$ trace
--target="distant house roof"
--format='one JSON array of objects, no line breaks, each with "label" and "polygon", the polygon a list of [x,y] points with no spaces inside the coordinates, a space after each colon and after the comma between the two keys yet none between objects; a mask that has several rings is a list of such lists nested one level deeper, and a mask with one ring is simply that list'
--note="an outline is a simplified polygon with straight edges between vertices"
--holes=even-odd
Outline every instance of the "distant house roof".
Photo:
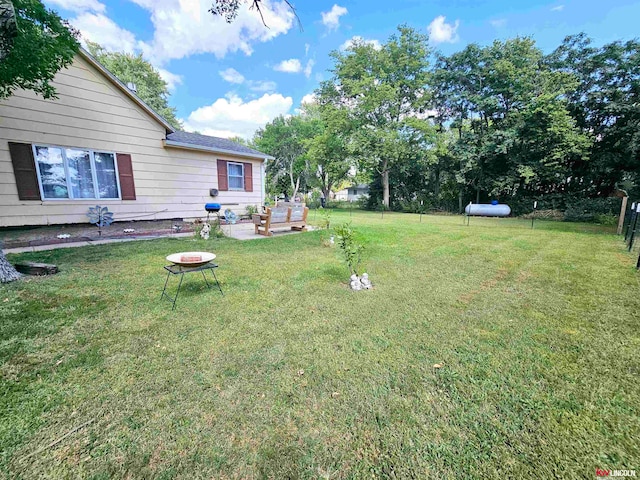
[{"label": "distant house roof", "polygon": [[369,185],[367,184],[353,184],[351,185],[346,187],[341,190],[342,191],[350,189],[367,190],[369,189]]},{"label": "distant house roof", "polygon": [[209,151],[219,153],[264,159],[270,159],[275,158],[271,156],[228,139],[180,131],[167,134],[165,145],[169,146]]}]

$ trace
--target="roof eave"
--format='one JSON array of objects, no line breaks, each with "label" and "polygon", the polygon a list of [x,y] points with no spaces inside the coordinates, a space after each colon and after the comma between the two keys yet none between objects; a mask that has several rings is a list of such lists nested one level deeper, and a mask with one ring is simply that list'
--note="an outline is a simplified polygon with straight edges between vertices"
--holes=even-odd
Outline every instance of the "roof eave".
[{"label": "roof eave", "polygon": [[160,115],[135,94],[114,75],[99,62],[87,51],[84,48],[80,47],[79,52],[82,57],[98,70],[117,87],[151,116],[163,126],[164,126],[168,133],[172,133],[176,131],[174,127],[170,124]]},{"label": "roof eave", "polygon": [[265,154],[257,154],[233,151],[234,150],[223,149],[192,144],[170,140],[164,140],[164,144],[166,147],[170,147],[209,152],[235,156],[259,159],[263,161],[274,159],[275,157]]}]

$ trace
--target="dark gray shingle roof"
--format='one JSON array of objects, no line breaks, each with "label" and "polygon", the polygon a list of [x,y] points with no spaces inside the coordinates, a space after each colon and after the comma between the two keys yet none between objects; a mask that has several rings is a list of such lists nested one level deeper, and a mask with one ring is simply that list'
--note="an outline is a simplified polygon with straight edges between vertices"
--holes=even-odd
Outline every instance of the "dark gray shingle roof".
[{"label": "dark gray shingle roof", "polygon": [[220,150],[234,152],[240,155],[245,154],[252,156],[269,157],[268,155],[235,142],[227,139],[199,134],[180,131],[167,134],[167,140],[195,146],[205,147],[209,149]]}]

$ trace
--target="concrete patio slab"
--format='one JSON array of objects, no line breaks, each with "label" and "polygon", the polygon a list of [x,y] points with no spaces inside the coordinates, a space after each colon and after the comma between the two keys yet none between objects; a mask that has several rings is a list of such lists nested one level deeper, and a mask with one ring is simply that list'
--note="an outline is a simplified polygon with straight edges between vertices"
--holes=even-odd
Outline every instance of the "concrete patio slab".
[{"label": "concrete patio slab", "polygon": [[[5,254],[11,253],[15,254],[19,253],[44,251],[65,248],[70,248],[93,245],[98,245],[136,241],[149,240],[164,238],[178,238],[193,237],[193,231],[186,233],[174,233],[166,235],[145,235],[133,236],[125,238],[72,242],[44,245],[9,248],[4,249]],[[222,230],[225,236],[239,240],[255,240],[272,238],[280,236],[305,233],[288,229],[273,229],[273,237],[268,237],[255,234],[253,223],[241,223],[233,225],[222,225]],[[313,231],[317,227],[307,226],[308,231]]]},{"label": "concrete patio slab", "polygon": [[[229,237],[240,240],[252,240],[272,238],[280,236],[303,233],[298,231],[293,231],[290,229],[273,229],[273,237],[268,237],[263,235],[255,234],[254,225],[251,223],[239,223],[241,224],[229,225],[223,224],[221,227],[224,234]],[[316,227],[308,226],[308,231],[312,231]]]}]

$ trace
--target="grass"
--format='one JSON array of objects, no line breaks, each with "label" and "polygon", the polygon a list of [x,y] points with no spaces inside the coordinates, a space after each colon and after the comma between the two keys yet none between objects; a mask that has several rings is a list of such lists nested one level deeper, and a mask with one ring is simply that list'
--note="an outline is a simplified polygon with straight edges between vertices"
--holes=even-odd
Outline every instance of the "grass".
[{"label": "grass", "polygon": [[[527,221],[472,219],[468,228],[456,217],[403,215],[354,212],[352,220],[366,246],[364,264],[376,289],[353,293],[346,288],[348,273],[334,248],[322,246],[322,231],[255,241],[170,239],[58,250],[9,257],[57,263],[62,273],[0,287],[0,469],[7,478],[442,478],[593,478],[595,468],[640,468],[640,286],[633,259],[607,228],[590,225],[538,222],[532,231]],[[205,290],[198,276],[186,276],[175,313],[159,299],[166,253],[197,248],[216,251],[224,294]],[[334,212],[332,222],[349,220],[349,212]],[[92,419],[89,424],[47,448],[66,433]]]}]

